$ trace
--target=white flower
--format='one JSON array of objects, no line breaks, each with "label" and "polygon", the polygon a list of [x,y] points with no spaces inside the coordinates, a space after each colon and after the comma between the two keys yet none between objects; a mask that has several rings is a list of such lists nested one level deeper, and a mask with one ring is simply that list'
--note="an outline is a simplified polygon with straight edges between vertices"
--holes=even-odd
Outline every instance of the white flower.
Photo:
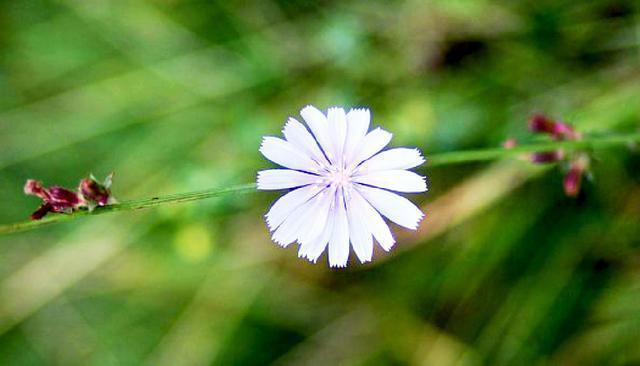
[{"label": "white flower", "polygon": [[362,263],[372,260],[374,238],[386,252],[396,243],[382,215],[399,225],[412,230],[416,229],[424,214],[410,201],[390,191],[414,193],[427,191],[425,178],[413,172],[406,170],[420,165],[425,161],[418,149],[409,148],[395,148],[380,152],[391,140],[392,134],[380,128],[368,132],[371,117],[368,109],[351,109],[347,114],[342,108],[334,107],[329,109],[326,116],[313,106],[306,106],[300,113],[310,130],[293,118],[289,118],[283,129],[284,139],[266,136],[259,150],[266,158],[285,168],[259,171],[257,179],[258,189],[267,190],[292,189],[288,193],[278,199],[265,216],[274,241],[284,247],[293,242],[299,242],[299,255],[315,263],[328,246],[328,258],[330,267],[346,267],[351,246]]}]

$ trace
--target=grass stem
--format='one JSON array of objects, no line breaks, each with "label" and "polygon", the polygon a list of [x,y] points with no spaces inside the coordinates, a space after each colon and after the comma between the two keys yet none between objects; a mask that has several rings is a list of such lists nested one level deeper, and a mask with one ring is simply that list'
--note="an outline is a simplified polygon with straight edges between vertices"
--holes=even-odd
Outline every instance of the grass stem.
[{"label": "grass stem", "polygon": [[[640,143],[640,133],[635,134],[596,137],[591,137],[575,141],[558,141],[534,143],[506,149],[501,147],[495,148],[429,154],[426,167],[430,167],[495,160],[527,153],[552,151],[560,149],[569,150],[588,150],[618,146],[634,146]],[[99,207],[92,211],[84,210],[78,211],[71,214],[53,214],[36,221],[26,221],[10,224],[0,225],[0,235],[25,231],[60,222],[68,221],[83,216],[91,216],[114,212],[145,209],[157,206],[201,200],[232,194],[237,194],[257,191],[255,182],[230,187],[183,193],[126,201],[103,207]]]}]

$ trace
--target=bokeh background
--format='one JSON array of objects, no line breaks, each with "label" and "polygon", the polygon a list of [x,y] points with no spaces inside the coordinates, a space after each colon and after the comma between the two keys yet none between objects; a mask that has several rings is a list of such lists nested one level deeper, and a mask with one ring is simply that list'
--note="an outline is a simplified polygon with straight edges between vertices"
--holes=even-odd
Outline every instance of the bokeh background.
[{"label": "bokeh background", "polygon": [[[272,243],[261,217],[278,193],[252,193],[148,210],[92,217],[0,238],[0,365],[260,365],[264,364],[425,365],[620,365],[640,363],[640,155],[624,147],[594,152],[593,176],[577,199],[566,198],[562,189],[563,166],[541,167],[516,160],[420,169],[431,179],[431,192],[411,197],[428,215],[417,234],[393,228],[400,241],[391,253],[376,252],[374,263],[361,265],[353,261],[347,270],[328,270],[325,257],[315,266],[297,258],[295,246],[283,250]],[[311,102],[319,107],[365,105],[372,108],[375,122],[394,132],[393,145],[419,146],[427,156],[439,152],[498,146],[508,137],[530,140],[525,121],[534,110],[568,121],[585,133],[636,132],[640,121],[640,5],[637,1],[571,0],[312,1],[259,0],[218,2],[201,0],[112,1],[90,0],[18,0],[0,2],[0,224],[26,219],[39,200],[21,194],[27,177],[71,187],[90,172],[102,177],[114,170],[114,194],[121,200],[253,182],[257,170],[271,166],[257,151],[262,134],[278,135],[286,118]]]}]

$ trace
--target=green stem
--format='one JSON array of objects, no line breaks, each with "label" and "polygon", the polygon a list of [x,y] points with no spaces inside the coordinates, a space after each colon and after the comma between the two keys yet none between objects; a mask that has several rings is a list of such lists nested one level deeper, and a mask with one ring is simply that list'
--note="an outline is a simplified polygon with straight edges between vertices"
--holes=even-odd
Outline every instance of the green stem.
[{"label": "green stem", "polygon": [[[509,149],[497,148],[448,152],[428,155],[427,167],[449,165],[472,162],[488,161],[526,153],[551,151],[560,149],[571,150],[583,150],[635,144],[640,143],[640,133],[636,134],[599,137],[592,137],[577,141],[559,141],[536,143],[514,147]],[[51,224],[70,220],[84,216],[93,216],[112,212],[138,210],[163,205],[201,200],[231,194],[245,193],[255,191],[256,183],[249,183],[235,186],[162,196],[145,199],[131,200],[103,207],[99,207],[90,212],[86,210],[77,211],[72,214],[52,214],[40,220],[34,221],[25,221],[12,224],[0,225],[0,235],[30,230]]]},{"label": "green stem", "polygon": [[546,152],[558,150],[589,150],[593,149],[627,145],[631,146],[640,143],[640,133],[636,134],[620,135],[601,137],[592,137],[587,139],[566,141],[556,141],[535,143],[509,148],[500,147],[496,148],[461,151],[455,151],[429,155],[427,157],[427,163],[428,167],[494,160],[506,157],[537,152]]},{"label": "green stem", "polygon": [[94,211],[83,210],[75,212],[72,214],[52,214],[36,221],[25,221],[12,224],[0,225],[0,235],[10,233],[26,231],[50,224],[71,220],[78,217],[99,215],[112,212],[138,210],[167,204],[187,202],[205,199],[234,193],[237,194],[255,191],[256,186],[254,182],[253,183],[221,188],[155,197],[144,199],[130,200],[102,207],[97,207]]}]

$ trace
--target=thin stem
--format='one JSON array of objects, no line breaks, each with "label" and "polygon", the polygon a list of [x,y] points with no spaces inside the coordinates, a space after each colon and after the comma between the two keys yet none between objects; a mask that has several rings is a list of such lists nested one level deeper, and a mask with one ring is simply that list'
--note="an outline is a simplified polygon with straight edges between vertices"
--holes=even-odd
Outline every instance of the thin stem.
[{"label": "thin stem", "polygon": [[[457,151],[433,154],[428,155],[427,167],[450,165],[471,162],[489,161],[525,153],[554,151],[559,149],[572,150],[585,150],[615,146],[632,145],[640,143],[640,133],[635,134],[598,137],[592,137],[577,141],[557,141],[527,144],[508,149],[504,148],[496,148],[462,151]],[[78,217],[98,215],[112,212],[138,210],[164,205],[201,200],[231,194],[237,194],[251,192],[255,192],[256,186],[255,182],[229,187],[154,197],[146,199],[131,200],[103,207],[99,207],[92,211],[83,210],[70,214],[52,214],[40,220],[34,221],[25,221],[12,224],[0,225],[0,235],[30,230],[54,223],[71,220]]]},{"label": "thin stem", "polygon": [[627,145],[631,146],[640,143],[640,133],[636,134],[607,136],[605,137],[593,137],[581,140],[561,141],[555,141],[535,143],[509,148],[500,147],[496,148],[461,151],[455,151],[429,155],[427,157],[427,163],[429,167],[493,160],[511,156],[515,156],[527,153],[540,152],[548,152],[562,149],[567,150],[587,150],[606,147]]},{"label": "thin stem", "polygon": [[27,221],[4,225],[0,225],[0,235],[10,233],[26,231],[50,224],[71,220],[78,217],[99,215],[112,212],[138,210],[175,203],[187,202],[205,199],[231,194],[237,194],[255,191],[256,186],[254,182],[240,185],[223,188],[219,188],[193,192],[154,197],[146,199],[130,200],[102,207],[97,207],[94,211],[83,210],[75,212],[72,214],[52,214],[36,221]]}]

